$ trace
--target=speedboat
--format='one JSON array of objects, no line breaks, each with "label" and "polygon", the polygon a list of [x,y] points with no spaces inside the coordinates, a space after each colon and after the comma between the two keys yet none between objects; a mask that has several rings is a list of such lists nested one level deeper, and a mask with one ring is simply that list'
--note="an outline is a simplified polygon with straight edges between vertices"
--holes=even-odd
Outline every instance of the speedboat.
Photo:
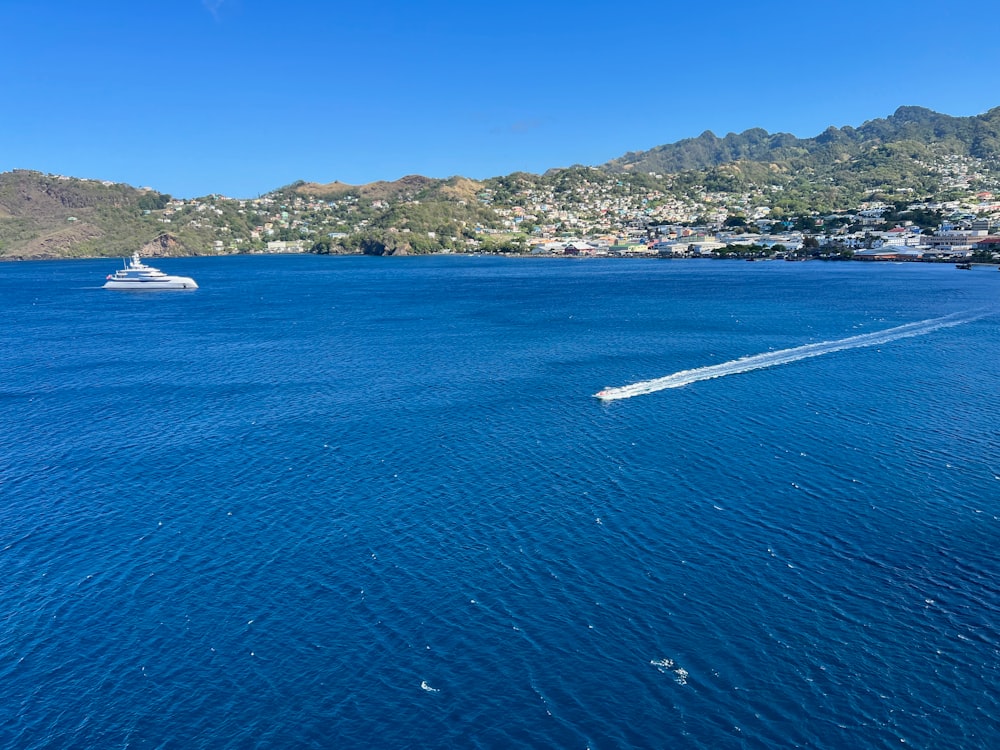
[{"label": "speedboat", "polygon": [[132,254],[131,259],[126,263],[125,267],[106,277],[105,289],[124,290],[172,290],[197,289],[198,285],[192,278],[187,277],[167,275],[158,269],[146,265],[141,261],[138,252]]}]

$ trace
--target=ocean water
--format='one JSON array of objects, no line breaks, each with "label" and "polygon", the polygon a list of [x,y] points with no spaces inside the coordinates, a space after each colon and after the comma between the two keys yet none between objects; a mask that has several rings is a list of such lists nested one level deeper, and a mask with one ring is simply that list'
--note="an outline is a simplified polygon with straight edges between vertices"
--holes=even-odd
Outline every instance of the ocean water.
[{"label": "ocean water", "polygon": [[[0,272],[0,748],[1000,748],[1000,276],[993,267],[961,272],[949,265],[481,258],[334,258],[288,256],[164,260],[157,266],[198,280],[197,292],[127,293],[99,289],[114,261],[1,264]],[[637,385],[615,401],[596,399],[595,392]]]}]

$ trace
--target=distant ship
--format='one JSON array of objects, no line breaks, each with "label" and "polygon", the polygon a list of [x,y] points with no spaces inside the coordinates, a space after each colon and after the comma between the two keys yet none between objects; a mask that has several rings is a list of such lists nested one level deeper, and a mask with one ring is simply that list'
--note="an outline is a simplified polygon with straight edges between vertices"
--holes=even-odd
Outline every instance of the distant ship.
[{"label": "distant ship", "polygon": [[107,276],[103,288],[117,290],[171,290],[198,289],[197,283],[191,277],[174,276],[168,275],[157,269],[146,265],[141,262],[138,252],[135,252],[124,268],[118,270],[115,274]]}]

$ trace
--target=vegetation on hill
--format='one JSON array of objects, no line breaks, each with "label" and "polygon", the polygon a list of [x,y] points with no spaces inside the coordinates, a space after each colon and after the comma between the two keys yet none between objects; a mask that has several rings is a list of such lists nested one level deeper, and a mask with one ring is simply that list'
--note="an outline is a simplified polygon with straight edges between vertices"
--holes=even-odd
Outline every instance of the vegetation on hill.
[{"label": "vegetation on hill", "polygon": [[904,106],[887,118],[869,121],[858,128],[832,126],[817,137],[801,139],[786,133],[771,134],[757,128],[719,138],[709,131],[694,139],[687,139],[641,152],[631,152],[604,165],[611,172],[634,171],[676,173],[692,170],[709,170],[727,163],[744,161],[770,163],[812,161],[818,165],[844,162],[877,146],[898,142],[913,142],[927,146],[937,146],[944,152],[987,160],[1000,160],[1000,107],[974,117],[952,117],[919,107]]},{"label": "vegetation on hill", "polygon": [[703,185],[708,191],[737,192],[756,187],[782,193],[773,203],[779,214],[794,215],[812,211],[827,213],[848,208],[869,197],[924,196],[939,192],[951,160],[964,158],[980,166],[985,176],[995,178],[1000,172],[1000,106],[975,117],[952,117],[918,107],[901,107],[888,118],[869,121],[859,127],[830,128],[814,138],[800,139],[786,133],[770,134],[758,128],[720,138],[711,133],[641,152],[631,152],[602,166],[612,174],[655,173],[677,175],[677,186]]},{"label": "vegetation on hill", "polygon": [[127,185],[51,175],[25,170],[0,174],[0,259],[114,256],[126,255],[150,243],[148,250],[153,255],[158,247],[171,254],[195,254],[211,252],[213,231],[199,231],[199,227],[185,228],[169,244],[155,242],[168,228],[159,221],[172,197],[149,189],[141,190]]},{"label": "vegetation on hill", "polygon": [[256,199],[240,200],[216,196],[179,200],[149,189],[21,170],[0,174],[0,259],[126,255],[140,248],[147,254],[206,254],[261,251],[275,241],[319,253],[364,252],[374,254],[419,253],[472,248],[521,253],[529,236],[590,233],[627,234],[625,230],[659,224],[710,224],[756,230],[754,221],[763,217],[802,230],[820,230],[867,200],[891,205],[887,218],[921,224],[944,218],[938,209],[912,207],[921,201],[942,200],[1000,186],[1000,107],[975,117],[955,118],[917,107],[901,107],[892,116],[853,127],[832,127],[815,137],[802,139],[786,133],[771,134],[758,128],[720,138],[711,133],[641,152],[631,152],[600,167],[574,166],[541,174],[516,173],[478,182],[461,177],[434,179],[413,175],[395,181],[356,185],[297,182]]}]

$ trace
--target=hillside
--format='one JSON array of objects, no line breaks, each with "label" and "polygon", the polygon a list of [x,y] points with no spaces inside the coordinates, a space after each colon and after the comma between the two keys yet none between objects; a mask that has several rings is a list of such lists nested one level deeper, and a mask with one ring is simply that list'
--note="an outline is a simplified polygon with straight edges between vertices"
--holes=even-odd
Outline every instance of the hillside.
[{"label": "hillside", "polygon": [[[126,185],[52,175],[25,170],[0,174],[0,259],[12,259],[108,256],[125,255],[148,243],[147,254],[196,254],[200,243],[194,238],[188,243],[175,240],[167,243],[155,242],[165,229],[152,217],[164,208],[171,197],[147,189],[143,190]],[[156,253],[161,247],[170,249]]]},{"label": "hillside", "polygon": [[379,181],[362,185],[353,185],[337,182],[325,184],[298,182],[288,188],[297,194],[314,196],[322,198],[335,198],[352,195],[372,200],[395,200],[412,196],[434,188],[446,181],[416,175],[409,175],[392,182]]},{"label": "hillside", "polygon": [[[811,139],[753,129],[720,137],[710,133],[620,157],[601,166],[554,169],[540,175],[518,173],[477,181],[458,176],[439,180],[417,175],[362,185],[297,182],[255,199],[240,200],[214,196],[179,200],[153,190],[23,170],[0,173],[0,259],[119,256],[141,248],[146,255],[190,255],[265,251],[276,242],[291,243],[280,247],[324,253],[360,252],[392,254],[474,249],[523,250],[528,237],[595,234],[626,236],[656,224],[713,225],[767,218],[813,226],[813,217],[852,211],[864,201],[880,201],[894,206],[898,215],[909,204],[975,196],[978,191],[1000,192],[1000,106],[976,117],[953,117],[917,107],[900,107],[893,115],[854,127],[831,127]],[[929,221],[940,216],[939,209],[924,212]]]},{"label": "hillside", "polygon": [[937,195],[964,180],[948,180],[961,174],[972,178],[964,182],[990,183],[1000,177],[1000,107],[974,117],[952,117],[918,107],[900,107],[891,117],[865,122],[861,127],[831,127],[816,137],[801,139],[786,133],[771,134],[759,128],[719,137],[707,131],[699,137],[628,154],[601,166],[610,174],[658,173],[677,177],[681,185],[702,185],[710,191],[737,192],[757,187],[782,190],[779,208],[790,215],[807,211],[831,212],[848,208],[874,193],[895,197]]},{"label": "hillside", "polygon": [[605,164],[603,168],[612,172],[645,171],[676,173],[688,170],[708,170],[728,163],[746,161],[765,163],[793,162],[797,160],[810,160],[818,164],[843,163],[860,154],[882,145],[899,142],[913,142],[953,154],[995,161],[1000,159],[1000,106],[978,116],[959,118],[941,114],[920,107],[904,106],[887,118],[869,121],[858,127],[830,127],[817,137],[802,139],[786,133],[771,134],[758,127],[738,134],[730,133],[721,139],[708,130],[697,137],[639,152],[632,152]]},{"label": "hillside", "polygon": [[127,185],[23,170],[0,173],[0,260],[124,256],[140,249],[147,257],[216,254],[224,250],[237,251],[231,238],[249,235],[252,223],[259,218],[252,212],[243,210],[242,202],[215,196],[179,201],[148,188],[138,189]]}]

